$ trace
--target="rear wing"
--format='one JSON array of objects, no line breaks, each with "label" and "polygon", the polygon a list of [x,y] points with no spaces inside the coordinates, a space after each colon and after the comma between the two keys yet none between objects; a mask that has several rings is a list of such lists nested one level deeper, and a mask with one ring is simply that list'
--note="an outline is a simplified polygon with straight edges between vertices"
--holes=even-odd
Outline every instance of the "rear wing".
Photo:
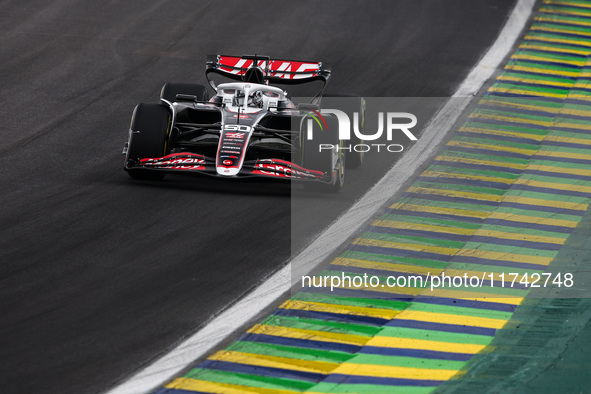
[{"label": "rear wing", "polygon": [[228,78],[240,81],[246,81],[249,74],[248,70],[254,68],[258,68],[264,72],[262,78],[270,83],[283,84],[301,84],[313,81],[321,81],[324,83],[322,91],[327,84],[331,74],[331,71],[329,66],[320,62],[296,61],[291,60],[271,59],[267,56],[249,55],[244,55],[240,57],[223,55],[211,55],[207,57],[206,70],[206,77],[213,88],[217,90],[214,82],[208,77],[212,73],[218,74]]}]

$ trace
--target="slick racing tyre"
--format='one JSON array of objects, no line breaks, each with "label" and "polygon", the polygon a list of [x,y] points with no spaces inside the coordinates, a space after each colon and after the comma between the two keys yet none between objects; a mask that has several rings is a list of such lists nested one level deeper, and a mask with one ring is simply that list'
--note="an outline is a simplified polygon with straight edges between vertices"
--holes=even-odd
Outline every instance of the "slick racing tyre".
[{"label": "slick racing tyre", "polygon": [[324,183],[312,181],[308,181],[303,184],[305,188],[312,191],[327,192],[335,193],[341,190],[344,184],[345,178],[345,157],[340,149],[341,143],[339,138],[337,117],[327,116],[324,118],[326,122],[326,129],[320,127],[317,123],[313,122],[313,138],[308,141],[306,132],[302,132],[302,162],[304,167],[308,169],[322,171],[330,176],[330,183]]},{"label": "slick racing tyre", "polygon": [[[126,158],[126,162],[147,158],[156,158],[164,156],[169,153],[168,142],[168,138],[170,133],[171,119],[169,108],[161,104],[139,104],[135,109],[133,114],[130,128],[131,133]],[[147,180],[163,180],[165,173],[143,169],[133,169],[127,169],[128,174],[133,178]]]},{"label": "slick racing tyre", "polygon": [[195,96],[197,101],[205,101],[209,100],[209,94],[207,89],[205,86],[197,84],[181,83],[166,83],[162,88],[160,98],[168,101],[172,103],[173,102],[177,101],[177,95],[180,94],[186,95]]},{"label": "slick racing tyre", "polygon": [[322,98],[321,105],[323,109],[336,109],[345,112],[349,118],[351,123],[351,139],[348,141],[343,141],[346,146],[352,148],[343,150],[346,158],[346,164],[347,168],[357,168],[362,165],[364,158],[364,151],[355,151],[354,147],[363,144],[363,140],[357,137],[353,131],[354,113],[358,113],[358,121],[357,126],[359,131],[363,134],[365,122],[365,100],[361,97],[351,95],[335,94],[324,94]]}]

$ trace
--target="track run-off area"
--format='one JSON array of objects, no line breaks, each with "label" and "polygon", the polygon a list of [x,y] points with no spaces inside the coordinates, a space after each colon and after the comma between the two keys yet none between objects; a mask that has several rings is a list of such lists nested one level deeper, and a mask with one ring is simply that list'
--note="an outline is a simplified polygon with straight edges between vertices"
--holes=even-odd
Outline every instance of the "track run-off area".
[{"label": "track run-off area", "polygon": [[[481,392],[495,387],[524,392],[547,368],[564,369],[557,360],[573,351],[566,345],[585,333],[590,313],[583,306],[589,297],[581,265],[589,261],[589,250],[584,244],[591,190],[591,2],[548,0],[541,3],[532,23],[503,70],[425,171],[340,253],[318,276],[360,278],[367,274],[379,278],[379,286],[308,287],[296,293],[265,318],[247,329],[235,342],[194,365],[187,373],[158,390],[159,394],[202,392],[227,393],[372,393],[391,392],[424,393],[439,390]],[[431,288],[434,276],[486,278],[485,284]],[[387,287],[387,276],[425,278],[423,286]],[[589,376],[580,374],[568,383],[573,390],[589,389]],[[529,288],[535,278],[550,277],[549,292]],[[510,338],[521,338],[520,323],[533,335],[530,344],[510,342]],[[550,343],[552,335],[563,341],[540,351],[548,354],[545,361],[531,349]],[[564,382],[549,381],[546,390],[562,391]],[[499,362],[495,352],[512,361],[499,368],[489,368]],[[568,318],[577,321],[578,327],[568,328]],[[546,297],[546,308],[533,296]],[[561,297],[563,288],[575,290]],[[542,314],[554,309],[552,319]],[[588,357],[578,361],[589,366]]]}]

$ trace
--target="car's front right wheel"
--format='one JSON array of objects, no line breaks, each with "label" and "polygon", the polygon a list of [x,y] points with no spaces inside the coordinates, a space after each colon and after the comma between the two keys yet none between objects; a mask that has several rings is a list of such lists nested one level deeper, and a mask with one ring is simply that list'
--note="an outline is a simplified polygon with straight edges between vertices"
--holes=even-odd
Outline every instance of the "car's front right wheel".
[{"label": "car's front right wheel", "polygon": [[[307,190],[334,193],[340,191],[344,184],[345,178],[345,155],[341,147],[337,118],[330,116],[324,118],[326,125],[322,127],[322,123],[310,122],[312,129],[311,137],[309,140],[309,135],[307,131],[301,133],[302,137],[302,162],[304,167],[308,169],[321,171],[330,176],[330,183],[325,183],[314,181],[305,181],[304,186]],[[309,122],[305,122],[306,127]]]}]

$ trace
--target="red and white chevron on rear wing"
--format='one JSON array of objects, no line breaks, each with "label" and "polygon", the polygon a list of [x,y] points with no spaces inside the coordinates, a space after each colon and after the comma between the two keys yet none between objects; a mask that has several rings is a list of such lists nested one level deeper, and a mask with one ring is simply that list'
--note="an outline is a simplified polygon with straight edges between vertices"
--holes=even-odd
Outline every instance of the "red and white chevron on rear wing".
[{"label": "red and white chevron on rear wing", "polygon": [[[316,63],[285,60],[257,60],[257,66],[266,72],[268,77],[273,77],[289,79],[297,79],[308,78],[318,76],[321,70],[321,63]],[[254,60],[230,56],[218,56],[218,69],[235,75],[242,76],[248,68],[253,65]]]},{"label": "red and white chevron on rear wing", "polygon": [[266,80],[281,83],[303,83],[315,80],[322,80],[326,83],[330,76],[330,69],[321,62],[316,62],[274,59],[264,56],[237,56],[216,55],[208,57],[206,69],[206,75],[211,72],[224,75],[240,81],[248,69],[253,66],[255,61],[257,66],[264,71]]}]

